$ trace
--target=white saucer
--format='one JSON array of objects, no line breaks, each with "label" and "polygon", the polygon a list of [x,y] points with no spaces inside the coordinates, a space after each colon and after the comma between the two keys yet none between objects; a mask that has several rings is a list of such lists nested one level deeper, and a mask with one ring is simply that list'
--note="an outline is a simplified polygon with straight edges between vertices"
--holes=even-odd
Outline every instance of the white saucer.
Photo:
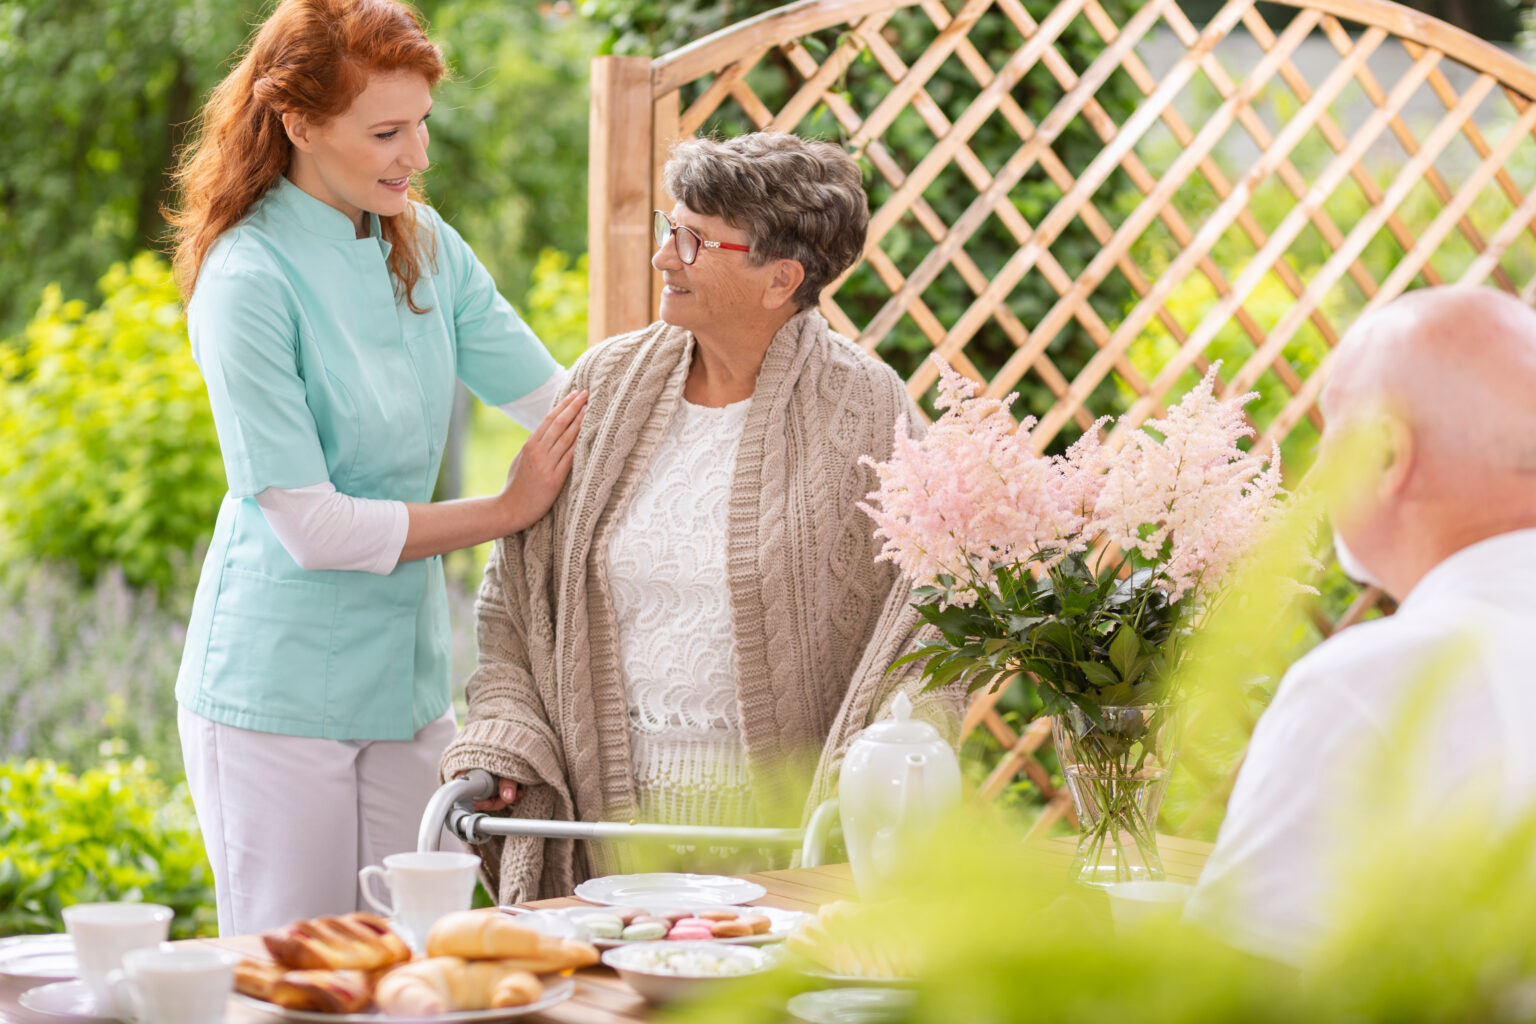
[{"label": "white saucer", "polygon": [[798,994],[788,1001],[787,1008],[796,1019],[813,1024],[871,1024],[884,1020],[896,1020],[912,1007],[917,994],[909,989],[872,988],[835,988]]},{"label": "white saucer", "polygon": [[590,879],[576,886],[573,895],[589,902],[617,906],[659,907],[664,906],[699,907],[730,906],[744,904],[767,894],[761,885],[737,877],[669,872],[603,876]]},{"label": "white saucer", "polygon": [[95,1000],[82,981],[68,981],[50,984],[27,990],[21,994],[18,1001],[21,1006],[37,1013],[75,1020],[117,1020],[116,1013],[99,1009]]},{"label": "white saucer", "polygon": [[25,935],[0,939],[0,975],[42,981],[58,981],[76,978],[78,971],[72,939],[66,934]]}]

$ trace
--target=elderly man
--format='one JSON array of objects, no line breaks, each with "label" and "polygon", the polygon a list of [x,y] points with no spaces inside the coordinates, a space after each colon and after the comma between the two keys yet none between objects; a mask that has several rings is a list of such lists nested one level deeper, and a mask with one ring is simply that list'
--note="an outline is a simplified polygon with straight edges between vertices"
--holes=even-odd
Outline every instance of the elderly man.
[{"label": "elderly man", "polygon": [[1187,910],[1187,917],[1215,929],[1236,946],[1269,957],[1302,965],[1329,927],[1349,855],[1360,855],[1363,811],[1389,804],[1409,828],[1474,792],[1494,814],[1514,814],[1536,807],[1536,750],[1528,739],[1536,723],[1536,676],[1529,645],[1536,632],[1536,313],[1510,295],[1484,288],[1446,287],[1416,291],[1359,320],[1336,351],[1334,369],[1323,394],[1325,458],[1359,459],[1357,493],[1334,509],[1336,549],[1346,573],[1377,585],[1401,603],[1396,615],[1348,628],[1293,665],[1255,731],[1214,851]]}]

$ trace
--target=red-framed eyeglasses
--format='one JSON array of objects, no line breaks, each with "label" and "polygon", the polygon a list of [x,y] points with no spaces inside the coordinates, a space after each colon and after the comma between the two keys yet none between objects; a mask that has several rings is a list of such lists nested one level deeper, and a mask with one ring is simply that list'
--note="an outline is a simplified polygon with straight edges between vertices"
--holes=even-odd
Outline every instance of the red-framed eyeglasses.
[{"label": "red-framed eyeglasses", "polygon": [[653,232],[656,246],[660,249],[671,237],[678,257],[686,266],[694,264],[702,247],[743,252],[751,252],[750,246],[702,239],[699,234],[688,227],[676,224],[663,211],[657,210],[653,212]]}]

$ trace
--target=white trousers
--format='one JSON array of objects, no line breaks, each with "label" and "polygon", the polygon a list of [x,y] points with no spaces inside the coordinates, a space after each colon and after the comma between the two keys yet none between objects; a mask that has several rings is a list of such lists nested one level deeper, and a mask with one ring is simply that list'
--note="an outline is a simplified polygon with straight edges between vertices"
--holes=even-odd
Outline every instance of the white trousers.
[{"label": "white trousers", "polygon": [[[180,708],[178,722],[187,778],[214,877],[219,929],[223,936],[262,932],[302,918],[364,910],[357,872],[393,853],[414,851],[425,804],[438,786],[437,761],[457,731],[452,710],[420,729],[410,741],[337,741],[258,732],[221,724]],[[443,849],[462,849],[448,836]]]}]

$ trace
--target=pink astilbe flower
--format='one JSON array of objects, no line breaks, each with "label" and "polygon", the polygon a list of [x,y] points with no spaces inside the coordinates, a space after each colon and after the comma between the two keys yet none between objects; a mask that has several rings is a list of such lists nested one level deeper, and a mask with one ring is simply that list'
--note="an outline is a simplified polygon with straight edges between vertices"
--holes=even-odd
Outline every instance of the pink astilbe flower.
[{"label": "pink astilbe flower", "polygon": [[954,579],[946,603],[972,604],[978,588],[994,586],[996,565],[1039,559],[1046,570],[1064,557],[1107,542],[1155,564],[1157,581],[1172,601],[1218,588],[1280,511],[1281,482],[1278,447],[1266,459],[1242,451],[1237,443],[1253,433],[1242,412],[1255,393],[1222,400],[1214,395],[1218,362],[1165,418],[1148,423],[1163,439],[1144,430],[1132,433],[1118,452],[1102,444],[1101,429],[1111,418],[1101,418],[1062,456],[1046,457],[1032,452],[1030,417],[1016,427],[1008,411],[1017,395],[1001,400],[976,396],[976,385],[933,356],[941,369],[937,406],[943,414],[921,441],[908,438],[906,424],[898,424],[891,461],[874,463],[881,485],[859,507],[872,517],[884,542],[880,558],[894,562],[916,585],[937,585],[941,576]]},{"label": "pink astilbe flower", "polygon": [[1218,588],[1233,564],[1247,552],[1276,509],[1280,486],[1278,448],[1272,452],[1266,471],[1262,457],[1242,452],[1237,442],[1253,434],[1241,410],[1257,393],[1221,400],[1213,395],[1218,362],[1166,417],[1147,424],[1164,436],[1161,442],[1143,430],[1132,434],[1105,478],[1095,509],[1095,526],[1107,540],[1161,564],[1162,584],[1175,602],[1190,591]]},{"label": "pink astilbe flower", "polygon": [[1082,493],[1067,488],[1063,462],[1033,453],[1030,443],[1031,418],[1016,426],[1008,411],[1016,395],[1003,400],[975,396],[976,385],[936,357],[941,376],[936,406],[944,412],[921,441],[908,438],[906,423],[898,423],[891,461],[881,463],[865,460],[877,470],[881,485],[860,508],[871,516],[885,542],[879,557],[893,562],[917,585],[936,585],[940,576],[950,576],[962,585],[951,599],[955,604],[974,600],[974,591],[964,590],[965,585],[992,586],[994,564],[1025,560],[1040,551],[1061,548],[1077,533],[1085,519]]}]

